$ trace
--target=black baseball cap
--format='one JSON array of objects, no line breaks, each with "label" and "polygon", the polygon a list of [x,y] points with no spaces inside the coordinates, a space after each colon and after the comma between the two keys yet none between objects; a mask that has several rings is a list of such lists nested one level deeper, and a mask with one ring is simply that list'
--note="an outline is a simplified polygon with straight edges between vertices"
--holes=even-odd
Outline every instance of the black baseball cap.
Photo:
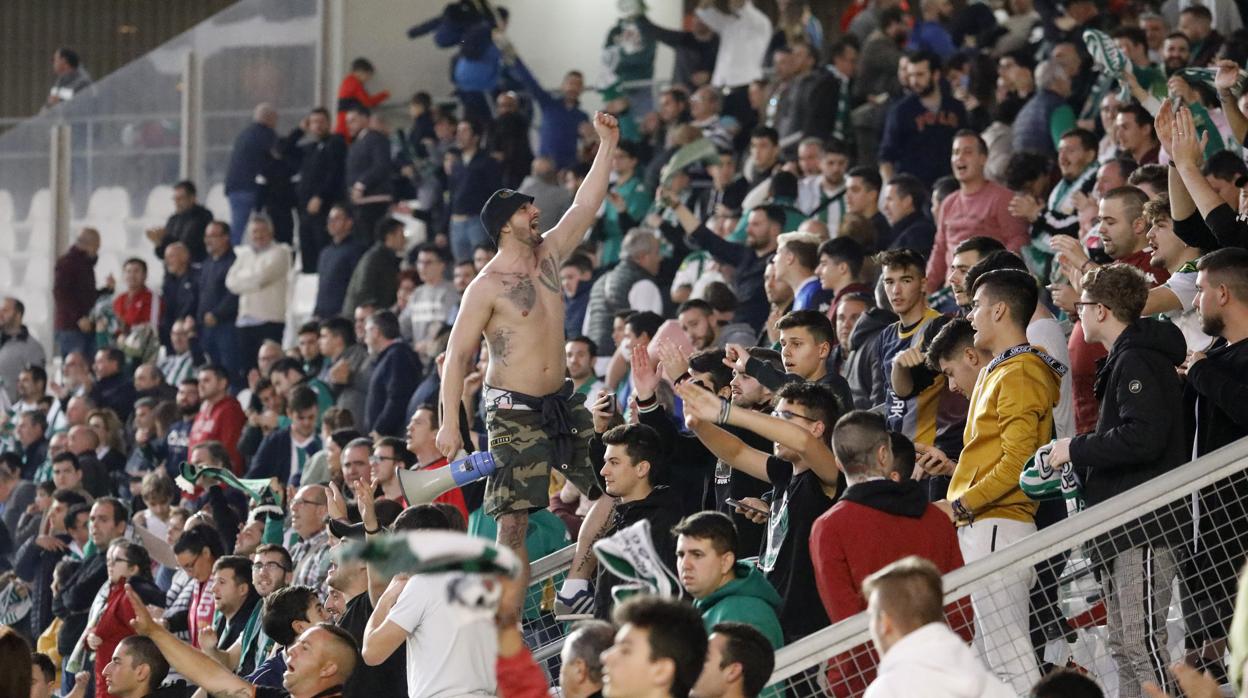
[{"label": "black baseball cap", "polygon": [[480,216],[481,221],[487,233],[497,246],[499,240],[501,228],[508,222],[512,215],[524,205],[533,202],[534,198],[511,189],[500,189],[491,196],[482,209]]}]

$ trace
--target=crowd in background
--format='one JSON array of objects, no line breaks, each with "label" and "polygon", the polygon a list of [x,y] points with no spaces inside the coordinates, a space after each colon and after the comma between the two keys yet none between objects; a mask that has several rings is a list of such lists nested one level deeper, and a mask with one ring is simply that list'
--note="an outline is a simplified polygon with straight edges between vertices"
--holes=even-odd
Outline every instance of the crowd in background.
[{"label": "crowd in background", "polygon": [[[409,501],[399,471],[436,471],[457,458],[437,448],[442,363],[463,295],[501,245],[481,210],[500,188],[530,196],[547,230],[571,207],[604,136],[580,100],[593,83],[618,130],[607,196],[582,244],[558,264],[568,382],[594,418],[589,458],[601,486],[585,492],[553,469],[546,503],[531,511],[526,546],[532,561],[575,542],[575,565],[553,599],[524,613],[580,621],[565,643],[559,679],[565,694],[755,696],[764,692],[773,650],[869,609],[874,643],[828,660],[825,691],[837,695],[1100,695],[1098,687],[1045,654],[1089,621],[1065,617],[1058,595],[1068,553],[943,609],[939,576],[1124,492],[1248,435],[1248,164],[1247,35],[1238,2],[1046,1],[870,0],[837,17],[816,15],[805,1],[702,0],[679,28],[660,27],[625,2],[597,65],[572,66],[554,92],[541,86],[507,37],[507,10],[462,0],[407,32],[453,51],[454,102],[413,94],[402,130],[373,112],[390,97],[367,89],[377,67],[355,59],[334,104],[313,110],[282,134],[274,107],[262,103],[234,144],[225,184],[231,219],[213,219],[190,180],[174,184],[175,214],[146,234],[165,269],[160,289],[149,287],[146,261],[127,259],[121,279],[95,284],[100,233],[84,227],[54,268],[55,347],[43,347],[25,328],[20,297],[0,301],[0,621],[35,647],[33,695],[147,696],[198,685],[217,696],[250,684],[292,694],[539,695],[547,690],[511,620],[461,615],[434,580],[387,578],[363,562],[331,562],[339,542],[387,530],[450,529],[494,539],[496,522],[483,511],[484,482],[452,487],[433,502]],[[1234,683],[1244,660],[1230,627],[1238,572],[1248,552],[1248,480],[1236,475],[1095,540],[1089,547],[1121,696],[1151,695],[1147,684]],[[613,572],[594,568],[591,544],[642,521],[687,604],[649,600],[615,604]],[[464,384],[465,454],[487,447],[486,348]],[[1164,626],[1178,579],[1186,656],[1169,657]],[[293,279],[317,274],[312,317],[294,318]],[[658,43],[675,49],[673,75],[654,75]],[[627,658],[636,631],[650,644],[649,659]],[[1053,496],[1056,479],[1076,482],[1077,496]],[[78,56],[59,51],[66,83]]]}]

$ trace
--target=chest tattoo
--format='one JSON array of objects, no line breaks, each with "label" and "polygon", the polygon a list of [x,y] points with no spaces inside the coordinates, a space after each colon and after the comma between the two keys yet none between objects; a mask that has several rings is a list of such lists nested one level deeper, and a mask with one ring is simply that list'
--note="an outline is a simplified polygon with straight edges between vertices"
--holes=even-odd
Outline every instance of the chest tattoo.
[{"label": "chest tattoo", "polygon": [[505,283],[504,296],[517,306],[526,317],[536,304],[536,289],[531,278],[523,276],[513,283]]},{"label": "chest tattoo", "polygon": [[561,286],[556,267],[553,257],[548,255],[539,263],[539,280],[546,289],[557,294],[561,292]]},{"label": "chest tattoo", "polygon": [[504,366],[509,366],[508,360],[512,349],[512,339],[513,331],[507,328],[499,328],[488,335],[488,339],[491,361],[497,360]]}]

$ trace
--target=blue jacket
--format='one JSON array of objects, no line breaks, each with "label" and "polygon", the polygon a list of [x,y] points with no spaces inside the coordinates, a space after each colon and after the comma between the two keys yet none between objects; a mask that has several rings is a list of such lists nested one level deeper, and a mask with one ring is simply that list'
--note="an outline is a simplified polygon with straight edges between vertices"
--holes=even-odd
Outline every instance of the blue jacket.
[{"label": "blue jacket", "polygon": [[323,320],[338,316],[341,311],[354,268],[362,256],[366,248],[351,235],[341,243],[332,243],[321,250],[317,263],[318,285],[314,314],[318,318]]},{"label": "blue jacket", "polygon": [[198,288],[199,294],[196,321],[202,326],[205,313],[212,312],[220,323],[232,324],[237,317],[238,309],[238,297],[227,289],[225,282],[226,276],[235,259],[234,250],[229,250],[219,258],[206,257],[200,267]]},{"label": "blue jacket", "polygon": [[259,187],[255,178],[265,167],[271,156],[270,152],[276,144],[278,139],[276,132],[271,128],[263,124],[253,122],[242,131],[235,140],[227,169],[225,184],[226,195],[238,191],[258,191]]},{"label": "blue jacket", "polygon": [[1054,112],[1066,102],[1061,96],[1047,89],[1041,89],[1034,94],[1023,106],[1016,116],[1013,126],[1013,138],[1012,143],[1015,153],[1024,150],[1053,155],[1057,152],[1052,136],[1051,121]]},{"label": "blue jacket", "polygon": [[891,249],[910,248],[918,251],[926,257],[932,248],[936,231],[934,224],[922,213],[917,210],[898,221],[892,228],[888,246],[881,249]]},{"label": "blue jacket", "polygon": [[189,316],[195,317],[198,307],[198,271],[192,267],[181,277],[176,277],[166,272],[162,285],[162,314],[160,322],[160,334],[162,343],[169,347],[170,333],[173,325],[176,321]]},{"label": "blue jacket", "polygon": [[[246,478],[266,479],[275,476],[281,483],[290,484],[290,469],[292,445],[290,429],[286,428],[275,431],[264,438],[251,462],[250,467],[246,474]],[[315,436],[307,448],[309,457],[320,451],[322,447],[320,438]]]},{"label": "blue jacket", "polygon": [[385,349],[377,356],[370,379],[366,404],[366,431],[397,437],[402,434],[405,426],[404,418],[407,404],[422,375],[421,361],[412,348],[400,339]]},{"label": "blue jacket", "polygon": [[910,94],[895,103],[887,112],[878,159],[895,165],[896,173],[912,173],[930,187],[937,179],[951,173],[951,151],[954,134],[968,125],[965,107],[953,97],[949,85],[942,80],[940,88],[943,96],[939,110],[931,112],[922,103],[918,95]]},{"label": "blue jacket", "polygon": [[565,338],[570,339],[582,335],[583,324],[588,305],[589,297],[594,281],[590,280],[579,282],[576,293],[572,298],[565,297]]},{"label": "blue jacket", "polygon": [[515,75],[525,86],[542,111],[539,145],[539,155],[552,158],[560,169],[569,167],[577,162],[577,152],[578,128],[580,123],[589,119],[588,115],[576,105],[568,106],[561,95],[550,93],[542,87],[521,60],[517,59],[512,67]]},{"label": "blue jacket", "polygon": [[930,21],[920,21],[914,27],[907,48],[912,51],[917,50],[925,50],[930,51],[938,55],[945,62],[957,49],[948,30],[938,22]]}]

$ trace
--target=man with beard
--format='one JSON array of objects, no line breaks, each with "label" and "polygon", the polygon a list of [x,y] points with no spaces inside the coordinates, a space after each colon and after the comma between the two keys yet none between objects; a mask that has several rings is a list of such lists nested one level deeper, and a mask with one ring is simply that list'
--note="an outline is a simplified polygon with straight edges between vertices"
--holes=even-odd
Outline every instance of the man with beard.
[{"label": "man with beard", "polygon": [[569,376],[572,380],[575,392],[587,396],[596,396],[603,387],[603,382],[596,374],[594,368],[594,361],[597,351],[596,346],[589,337],[580,336],[568,340],[565,345],[566,368]]},{"label": "man with beard", "polygon": [[1165,72],[1168,77],[1187,67],[1191,57],[1191,41],[1186,34],[1176,31],[1166,36],[1162,48],[1162,61]]},{"label": "man with beard", "polygon": [[[1218,247],[1215,241],[1205,228],[1197,239],[1186,240],[1177,233],[1168,195],[1163,194],[1157,199],[1147,201],[1142,210],[1149,227],[1146,236],[1151,254],[1150,267],[1170,272],[1169,281],[1151,290],[1148,305],[1152,306],[1164,299],[1168,318],[1183,332],[1189,352],[1205,351],[1214,339],[1202,330],[1196,303],[1198,293],[1197,280],[1198,273],[1196,263],[1205,251]],[[1199,228],[1204,226],[1189,226]]]},{"label": "man with beard", "polygon": [[[1200,457],[1248,435],[1244,411],[1248,403],[1242,400],[1248,370],[1248,310],[1248,251],[1233,247],[1214,251],[1197,262],[1197,305],[1202,331],[1217,338],[1207,351],[1189,354],[1184,402],[1185,411],[1195,423],[1194,456]],[[1234,587],[1238,569],[1243,565],[1248,534],[1244,524],[1248,521],[1248,480],[1242,472],[1204,488],[1198,495],[1200,533],[1194,553],[1184,565],[1184,575],[1189,594],[1183,599],[1187,627],[1186,647],[1199,657],[1198,666],[1209,669],[1218,677],[1225,676],[1219,648],[1224,646],[1236,594]]]},{"label": "man with beard", "polygon": [[881,176],[886,181],[901,172],[913,174],[929,186],[939,177],[950,174],[949,155],[955,134],[968,124],[965,108],[954,98],[943,78],[940,59],[934,54],[924,51],[916,51],[908,56],[906,74],[907,85],[912,93],[893,105],[886,116],[879,154]]},{"label": "man with beard", "polygon": [[[356,560],[345,562],[336,566],[328,575],[327,586],[330,590],[329,599],[324,606],[335,624],[349,633],[362,645],[368,621],[374,608],[369,592],[370,579],[365,562]],[[379,666],[360,665],[347,682],[344,693],[349,696],[406,695],[406,653],[395,651]]]},{"label": "man with beard", "polygon": [[1075,202],[1079,198],[1076,194],[1090,195],[1096,184],[1098,142],[1095,135],[1084,129],[1076,128],[1063,133],[1058,142],[1058,165],[1062,179],[1052,190],[1044,204],[1029,194],[1019,193],[1010,200],[1010,213],[1030,225],[1030,243],[1024,248],[1026,257],[1036,270],[1047,278],[1053,255],[1049,240],[1056,235],[1079,237],[1079,217]]},{"label": "man with beard", "polygon": [[693,299],[681,304],[677,311],[677,319],[682,329],[689,338],[695,350],[700,351],[713,348],[723,348],[719,334],[719,327],[715,320],[715,313],[709,303],[701,299]]}]

